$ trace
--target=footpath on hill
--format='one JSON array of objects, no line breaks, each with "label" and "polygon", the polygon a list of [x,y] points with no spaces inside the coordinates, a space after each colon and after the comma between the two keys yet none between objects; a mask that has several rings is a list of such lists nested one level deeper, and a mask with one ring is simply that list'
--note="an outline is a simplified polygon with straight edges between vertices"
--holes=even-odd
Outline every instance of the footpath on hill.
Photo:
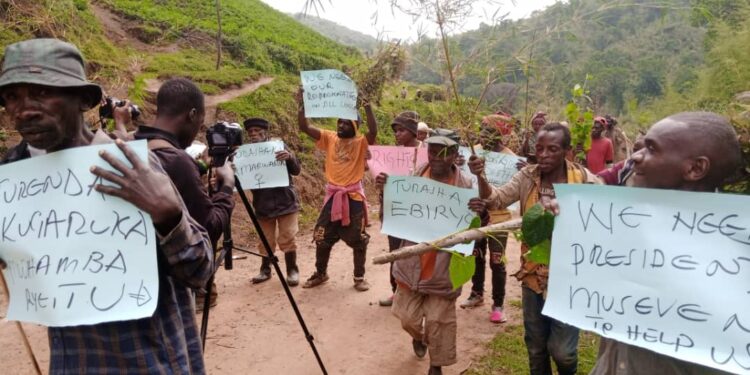
[{"label": "footpath on hill", "polygon": [[[378,300],[389,295],[388,266],[375,266],[370,263],[372,258],[387,251],[387,237],[379,232],[380,224],[376,220],[368,230],[372,237],[368,250],[367,278],[373,287],[365,293],[353,290],[352,273],[353,267],[351,250],[340,241],[334,248],[329,267],[330,282],[313,289],[291,288],[295,298],[330,374],[401,374],[406,375],[427,373],[429,363],[427,357],[417,360],[412,350],[410,337],[401,329],[399,321],[392,315],[389,308],[378,306]],[[258,285],[250,284],[250,278],[258,272],[260,258],[250,256],[235,261],[233,271],[219,269],[217,276],[219,295],[218,305],[211,310],[205,358],[208,374],[321,374],[314,357],[276,275],[268,282]],[[489,322],[490,299],[488,290],[484,306],[471,310],[458,309],[458,364],[445,368],[444,374],[460,374],[485,353],[485,345],[509,324],[520,324],[520,284],[509,275],[505,305],[509,323],[496,325]],[[4,320],[0,325],[0,361],[6,374],[33,374],[33,369],[14,323]],[[303,230],[298,237],[301,278],[306,279],[313,272],[315,253],[311,230]],[[255,243],[251,236],[252,230],[243,208],[239,205],[234,212],[233,232],[237,246],[254,249]],[[37,325],[23,324],[45,373],[49,357],[46,329]],[[519,244],[511,238],[508,245],[509,273],[518,269]],[[0,309],[3,320],[7,304],[7,295],[1,294]],[[466,284],[459,302],[468,296],[470,284]],[[490,274],[488,269],[486,287],[490,286]]]}]

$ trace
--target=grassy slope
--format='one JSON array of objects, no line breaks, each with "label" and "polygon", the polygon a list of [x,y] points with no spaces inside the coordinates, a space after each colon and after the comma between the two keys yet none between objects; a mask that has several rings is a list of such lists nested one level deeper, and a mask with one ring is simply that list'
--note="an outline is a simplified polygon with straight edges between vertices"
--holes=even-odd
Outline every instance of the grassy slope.
[{"label": "grassy slope", "polygon": [[[214,3],[202,0],[94,0],[100,5],[123,17],[128,24],[123,28],[136,27],[150,36],[159,46],[174,45],[180,48],[138,50],[121,44],[115,45],[108,39],[86,0],[16,0],[13,7],[0,13],[0,20],[5,27],[0,28],[0,41],[3,45],[34,37],[56,37],[70,41],[81,48],[87,61],[89,78],[109,89],[127,86],[130,98],[141,105],[145,100],[146,79],[181,76],[194,79],[206,94],[215,94],[263,75],[276,77],[273,82],[254,93],[221,106],[222,119],[240,120],[248,117],[262,115],[275,124],[272,135],[283,135],[290,146],[312,162],[317,159],[308,155],[313,143],[296,135],[296,108],[292,95],[297,84],[299,71],[326,68],[336,68],[356,64],[361,57],[355,49],[335,43],[257,0],[222,0],[223,46],[223,63],[219,71],[215,70],[215,37],[217,29]],[[312,163],[308,172],[320,178],[320,163]]]},{"label": "grassy slope", "polygon": [[[292,18],[274,10],[258,0],[223,0],[222,5],[222,26],[227,52],[236,60],[253,69],[266,73],[295,73],[300,70],[338,67],[354,60],[357,55],[355,50],[338,44],[318,34],[296,22]],[[102,0],[105,4],[130,18],[139,19],[154,27],[161,29],[163,33],[174,38],[196,31],[214,36],[218,28],[214,2],[198,0],[179,1],[173,0],[158,1],[154,0]]]}]

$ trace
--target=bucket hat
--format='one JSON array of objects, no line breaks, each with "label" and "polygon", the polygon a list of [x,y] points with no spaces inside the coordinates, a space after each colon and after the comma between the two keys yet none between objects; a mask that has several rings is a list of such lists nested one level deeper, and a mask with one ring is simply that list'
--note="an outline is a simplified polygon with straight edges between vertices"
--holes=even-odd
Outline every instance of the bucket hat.
[{"label": "bucket hat", "polygon": [[[8,45],[5,49],[2,70],[0,74],[0,91],[5,87],[16,84],[34,84],[53,87],[79,89],[87,103],[93,108],[100,103],[102,96],[102,91],[101,87],[86,80],[83,57],[78,49],[72,44],[56,39],[31,39]],[[6,105],[0,97],[0,106]]]}]

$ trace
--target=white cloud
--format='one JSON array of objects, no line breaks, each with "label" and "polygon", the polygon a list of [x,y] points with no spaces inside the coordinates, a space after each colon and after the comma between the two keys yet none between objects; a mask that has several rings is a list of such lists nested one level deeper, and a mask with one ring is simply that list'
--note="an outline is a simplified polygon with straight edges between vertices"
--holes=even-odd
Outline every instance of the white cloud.
[{"label": "white cloud", "polygon": [[[321,0],[325,8],[317,14],[313,11],[309,13],[327,19],[354,30],[376,37],[380,36],[384,38],[411,41],[416,39],[420,31],[426,32],[427,36],[434,36],[434,24],[425,20],[419,20],[415,25],[411,17],[391,8],[390,0]],[[518,19],[528,17],[533,11],[544,9],[560,0],[515,0],[515,5],[509,0],[505,0],[500,4],[495,0],[489,0],[480,2],[470,18],[466,19],[460,30],[469,30],[478,28],[480,22],[491,23],[492,15],[497,12],[497,16],[508,14],[509,19]],[[303,11],[306,0],[261,0],[267,4],[280,11],[287,13],[295,13]]]}]

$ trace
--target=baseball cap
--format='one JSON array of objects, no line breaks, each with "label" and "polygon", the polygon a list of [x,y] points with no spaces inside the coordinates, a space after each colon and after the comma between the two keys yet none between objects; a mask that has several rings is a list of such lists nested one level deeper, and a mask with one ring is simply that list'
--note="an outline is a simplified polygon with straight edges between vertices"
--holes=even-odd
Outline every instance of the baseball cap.
[{"label": "baseball cap", "polygon": [[427,138],[424,142],[428,144],[435,144],[447,146],[447,147],[456,146],[459,144],[460,138],[456,131],[448,129],[439,129],[441,128],[433,130],[433,135]]}]

